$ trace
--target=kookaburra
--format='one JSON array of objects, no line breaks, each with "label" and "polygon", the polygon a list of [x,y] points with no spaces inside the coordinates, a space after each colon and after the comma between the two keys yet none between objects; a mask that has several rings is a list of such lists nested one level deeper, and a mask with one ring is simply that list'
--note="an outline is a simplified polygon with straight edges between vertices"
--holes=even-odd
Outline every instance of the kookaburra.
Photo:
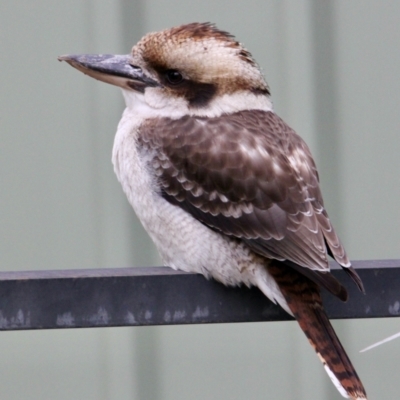
[{"label": "kookaburra", "polygon": [[342,300],[348,299],[346,289],[329,273],[328,254],[335,259],[363,291],[362,282],[354,270],[324,208],[316,166],[307,145],[273,110],[269,88],[258,66],[248,51],[229,34],[208,23],[193,23],[145,35],[133,48],[129,55],[69,55],[58,57],[87,75],[122,88],[126,107],[116,133],[112,155],[115,172],[129,201],[144,227],[157,247],[165,264],[173,268],[202,274],[228,285],[256,286],[271,300],[281,306],[296,319],[320,358],[330,378],[343,396],[352,399],[367,399],[365,390],[331,325],[323,309],[320,292],[322,286]]}]

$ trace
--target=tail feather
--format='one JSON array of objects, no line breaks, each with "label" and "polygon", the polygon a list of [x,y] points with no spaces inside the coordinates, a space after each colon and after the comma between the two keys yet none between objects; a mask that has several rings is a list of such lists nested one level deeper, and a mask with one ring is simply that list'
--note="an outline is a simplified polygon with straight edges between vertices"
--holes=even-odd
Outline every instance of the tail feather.
[{"label": "tail feather", "polygon": [[323,309],[319,287],[308,278],[301,274],[297,271],[278,262],[273,262],[268,266],[268,270],[276,281],[289,307],[320,359],[333,383],[342,395],[344,397],[354,400],[367,399],[366,393],[362,384],[352,364],[338,338],[330,322]]}]

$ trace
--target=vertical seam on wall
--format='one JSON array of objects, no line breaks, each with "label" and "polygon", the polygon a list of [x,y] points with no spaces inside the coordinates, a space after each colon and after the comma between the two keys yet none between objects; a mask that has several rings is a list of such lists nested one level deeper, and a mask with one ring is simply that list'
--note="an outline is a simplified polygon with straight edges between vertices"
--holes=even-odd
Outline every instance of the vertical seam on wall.
[{"label": "vertical seam on wall", "polygon": [[338,232],[343,231],[343,194],[341,182],[340,153],[341,144],[339,130],[340,128],[338,106],[337,80],[336,51],[334,29],[334,4],[329,1],[312,0],[311,10],[312,14],[313,47],[314,73],[315,115],[317,159],[320,173],[324,196],[327,200],[327,207],[335,226],[339,227]]}]

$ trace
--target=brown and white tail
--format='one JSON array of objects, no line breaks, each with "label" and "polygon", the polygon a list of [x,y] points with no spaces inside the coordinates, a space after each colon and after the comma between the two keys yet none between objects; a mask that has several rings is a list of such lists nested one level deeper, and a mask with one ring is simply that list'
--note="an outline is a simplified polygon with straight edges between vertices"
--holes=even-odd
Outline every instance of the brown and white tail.
[{"label": "brown and white tail", "polygon": [[344,397],[354,400],[367,399],[366,393],[362,384],[352,364],[338,338],[323,308],[320,292],[318,285],[297,271],[278,262],[273,262],[268,266],[268,270],[277,283],[289,307],[320,359],[333,383],[342,395]]}]

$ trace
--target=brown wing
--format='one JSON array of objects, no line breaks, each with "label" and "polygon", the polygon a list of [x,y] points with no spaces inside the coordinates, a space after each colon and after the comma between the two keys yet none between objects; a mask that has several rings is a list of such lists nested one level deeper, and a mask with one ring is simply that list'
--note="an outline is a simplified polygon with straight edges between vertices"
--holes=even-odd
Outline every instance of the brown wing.
[{"label": "brown wing", "polygon": [[225,234],[240,238],[259,254],[280,260],[288,260],[300,266],[316,270],[328,270],[326,242],[334,258],[343,266],[350,266],[345,251],[333,229],[323,205],[317,170],[308,148],[304,141],[273,112],[253,111],[240,112],[215,118],[186,117],[176,120],[166,118],[148,121],[141,129],[140,136],[142,148],[150,158],[149,165],[157,174],[163,196],[170,202],[181,207],[208,226]]}]

